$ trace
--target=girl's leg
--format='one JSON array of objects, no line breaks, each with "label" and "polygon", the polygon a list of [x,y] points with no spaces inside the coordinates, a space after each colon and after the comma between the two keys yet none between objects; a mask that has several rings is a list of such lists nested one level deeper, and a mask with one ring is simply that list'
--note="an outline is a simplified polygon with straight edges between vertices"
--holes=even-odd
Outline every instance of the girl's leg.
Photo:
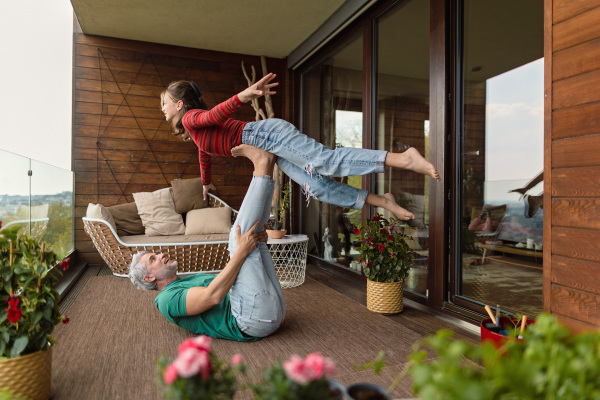
[{"label": "girl's leg", "polygon": [[242,142],[261,148],[289,161],[311,174],[315,173],[327,176],[339,177],[361,175],[375,172],[380,173],[384,172],[384,165],[410,170],[430,176],[439,181],[440,177],[435,167],[421,156],[417,149],[411,148],[402,153],[389,153],[385,151],[354,148],[338,148],[333,150],[300,132],[295,126],[283,120],[275,118],[247,124],[242,137]]}]

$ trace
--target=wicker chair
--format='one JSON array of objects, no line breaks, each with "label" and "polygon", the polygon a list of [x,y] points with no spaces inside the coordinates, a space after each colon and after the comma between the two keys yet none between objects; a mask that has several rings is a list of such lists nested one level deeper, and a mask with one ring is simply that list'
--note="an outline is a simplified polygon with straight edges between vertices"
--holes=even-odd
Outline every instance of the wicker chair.
[{"label": "wicker chair", "polygon": [[[95,247],[114,275],[122,277],[128,277],[128,269],[134,254],[141,250],[157,253],[165,253],[179,263],[178,274],[184,275],[199,272],[215,272],[221,270],[229,262],[228,243],[228,234],[212,235],[199,235],[189,236],[183,235],[146,238],[142,236],[133,236],[120,238],[114,229],[103,220],[83,217],[84,230],[91,239]],[[216,196],[209,193],[209,207],[229,207],[226,203]],[[234,221],[238,212],[232,209],[232,222]],[[128,238],[136,238],[132,243]],[[140,239],[147,242],[139,242]],[[162,241],[157,243],[157,239]]]}]

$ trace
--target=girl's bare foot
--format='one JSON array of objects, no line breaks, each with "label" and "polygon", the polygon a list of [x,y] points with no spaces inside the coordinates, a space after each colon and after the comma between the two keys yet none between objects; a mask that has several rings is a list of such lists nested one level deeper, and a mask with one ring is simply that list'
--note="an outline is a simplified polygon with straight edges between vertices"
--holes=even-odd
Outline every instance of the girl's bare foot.
[{"label": "girl's bare foot", "polygon": [[441,180],[438,172],[434,165],[432,164],[423,157],[416,148],[412,147],[402,153],[388,153],[388,155],[385,162],[386,166],[390,166],[397,167],[409,170],[429,176],[435,179],[439,182]]},{"label": "girl's bare foot", "polygon": [[399,206],[396,202],[394,197],[391,193],[387,193],[383,195],[369,193],[366,200],[366,204],[375,206],[376,207],[381,207],[393,213],[398,219],[403,220],[408,220],[416,218],[413,213]]},{"label": "girl's bare foot", "polygon": [[413,213],[405,209],[397,204],[394,197],[391,193],[387,193],[382,196],[386,199],[385,205],[381,206],[396,215],[395,216],[401,220],[408,220],[416,218]]},{"label": "girl's bare foot", "polygon": [[273,154],[251,145],[242,144],[231,149],[231,152],[234,157],[243,156],[248,158],[253,162],[255,170],[255,175],[258,176],[267,175],[272,176],[273,169],[277,157]]}]

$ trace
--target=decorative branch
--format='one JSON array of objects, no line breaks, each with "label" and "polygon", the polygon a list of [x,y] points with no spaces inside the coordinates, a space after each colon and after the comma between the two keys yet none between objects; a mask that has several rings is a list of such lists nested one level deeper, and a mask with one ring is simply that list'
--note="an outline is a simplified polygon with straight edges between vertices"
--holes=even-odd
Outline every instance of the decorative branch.
[{"label": "decorative branch", "polygon": [[[267,119],[264,111],[260,108],[259,104],[258,99],[254,99],[251,101],[251,105],[256,112],[255,119],[257,122],[261,119]],[[252,78],[249,77],[246,71],[244,66],[244,62],[242,60],[241,67],[244,75],[248,83],[248,86],[253,86],[256,82],[256,72],[254,66],[251,67],[252,73]]]}]

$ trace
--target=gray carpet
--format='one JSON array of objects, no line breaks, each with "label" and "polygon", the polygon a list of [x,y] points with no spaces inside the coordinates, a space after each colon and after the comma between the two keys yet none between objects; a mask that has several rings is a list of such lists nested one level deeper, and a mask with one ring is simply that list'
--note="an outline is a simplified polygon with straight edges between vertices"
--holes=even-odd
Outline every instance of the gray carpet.
[{"label": "gray carpet", "polygon": [[[170,323],[158,312],[153,303],[156,293],[136,290],[127,279],[110,276],[93,276],[88,282],[67,312],[71,323],[58,325],[53,336],[58,342],[53,353],[52,399],[158,399],[158,392],[154,384],[156,358],[163,354],[174,356],[181,341],[193,335]],[[369,311],[362,305],[308,277],[300,287],[284,290],[287,306],[286,319],[281,329],[272,336],[253,343],[243,343],[213,339],[213,349],[219,357],[229,359],[234,353],[241,353],[253,376],[259,374],[265,366],[294,354],[305,355],[312,352],[319,351],[336,361],[338,368],[336,379],[347,385],[366,381],[387,386],[393,379],[392,370],[388,368],[380,377],[369,371],[358,372],[352,367],[373,359],[380,350],[384,350],[388,361],[399,369],[405,364],[413,342],[420,339],[421,335],[381,315]],[[410,381],[407,377],[393,394],[397,397],[411,397]],[[248,397],[242,393],[239,398]]]}]

